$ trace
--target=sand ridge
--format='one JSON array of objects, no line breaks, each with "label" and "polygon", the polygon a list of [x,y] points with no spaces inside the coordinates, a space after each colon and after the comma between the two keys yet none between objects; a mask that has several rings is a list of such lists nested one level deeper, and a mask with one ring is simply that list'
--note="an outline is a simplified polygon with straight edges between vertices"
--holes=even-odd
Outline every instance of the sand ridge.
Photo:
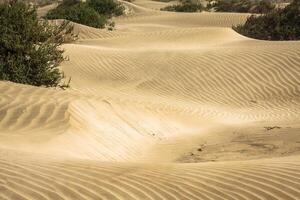
[{"label": "sand ridge", "polygon": [[63,63],[61,69],[72,79],[71,88],[65,91],[57,89],[40,88],[0,81],[0,199],[85,199],[237,199],[268,199],[297,200],[300,196],[300,122],[300,41],[276,42],[254,40],[240,35],[231,29],[232,25],[243,23],[248,15],[231,13],[174,13],[157,11],[164,3],[142,0],[136,0],[132,3],[123,2],[129,11],[127,15],[115,19],[117,23],[115,31],[100,30],[76,24],[75,28],[80,40],[63,46],[70,60]]}]

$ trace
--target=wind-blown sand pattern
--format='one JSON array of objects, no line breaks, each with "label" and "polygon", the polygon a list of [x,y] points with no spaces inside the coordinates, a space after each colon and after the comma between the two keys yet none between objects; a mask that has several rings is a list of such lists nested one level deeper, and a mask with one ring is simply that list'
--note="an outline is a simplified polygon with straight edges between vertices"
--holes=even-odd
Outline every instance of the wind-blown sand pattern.
[{"label": "wind-blown sand pattern", "polygon": [[270,200],[275,199],[300,200],[300,41],[280,42],[258,41],[239,35],[231,29],[232,25],[244,22],[248,15],[229,13],[198,13],[190,14],[161,12],[156,10],[165,3],[155,3],[144,0],[136,0],[132,3],[124,2],[130,13],[117,19],[117,31],[110,32],[75,24],[75,29],[79,34],[79,40],[75,43],[63,45],[70,60],[60,66],[68,77],[72,77],[71,88],[65,91],[56,89],[40,88],[0,81],[0,199],[10,200],[27,199],[46,200],[73,199],[142,199],[201,199]]}]

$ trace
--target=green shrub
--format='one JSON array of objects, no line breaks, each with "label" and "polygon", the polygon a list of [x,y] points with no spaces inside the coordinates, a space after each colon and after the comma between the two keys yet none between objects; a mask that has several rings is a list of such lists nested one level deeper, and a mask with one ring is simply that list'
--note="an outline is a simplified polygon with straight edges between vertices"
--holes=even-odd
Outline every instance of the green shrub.
[{"label": "green shrub", "polygon": [[275,5],[270,2],[272,1],[268,0],[261,0],[259,1],[258,1],[251,7],[249,11],[251,12],[249,13],[266,13],[270,12],[275,9]]},{"label": "green shrub", "polygon": [[90,7],[97,11],[99,14],[104,15],[110,17],[114,16],[118,16],[122,15],[125,9],[123,5],[118,2],[114,0],[88,0],[87,3]]},{"label": "green shrub", "polygon": [[219,0],[215,1],[210,1],[207,6],[207,9],[212,9],[216,11],[217,12],[229,12],[248,13],[266,13],[271,11],[274,10],[275,6],[270,0]]},{"label": "green shrub", "polygon": [[278,9],[264,15],[258,16],[253,16],[249,17],[244,25],[240,25],[233,27],[239,33],[252,38],[268,40],[300,40],[300,1],[298,0],[292,3],[283,9]]},{"label": "green shrub", "polygon": [[124,7],[119,3],[114,0],[89,0],[86,2],[81,2],[78,0],[64,0],[58,7],[48,12],[46,16],[47,19],[66,19],[78,23],[97,28],[103,28],[110,23],[109,19],[114,16],[122,15],[124,11]]},{"label": "green shrub", "polygon": [[80,3],[80,0],[63,0],[61,4],[60,3],[60,7],[65,7],[66,8],[70,6],[76,5],[76,4]]},{"label": "green shrub", "polygon": [[46,16],[47,19],[64,19],[89,26],[97,28],[104,28],[105,25],[107,21],[107,19],[105,16],[101,15],[92,8],[88,6],[84,3],[72,3],[72,0],[67,0],[69,1],[65,2],[59,6],[57,8],[50,11],[48,13]]},{"label": "green shrub", "polygon": [[44,86],[48,87],[63,86],[61,82],[64,77],[58,68],[59,64],[64,60],[63,55],[63,50],[59,48],[64,41],[65,35],[70,34],[73,28],[65,22],[58,26],[52,25],[45,21],[39,21],[37,17],[36,9],[22,3],[5,3],[0,5],[0,79],[24,84],[28,84],[36,86]]},{"label": "green shrub", "polygon": [[165,11],[182,12],[199,12],[203,10],[203,6],[197,1],[189,0],[181,0],[179,4],[167,6],[161,9],[161,10]]}]

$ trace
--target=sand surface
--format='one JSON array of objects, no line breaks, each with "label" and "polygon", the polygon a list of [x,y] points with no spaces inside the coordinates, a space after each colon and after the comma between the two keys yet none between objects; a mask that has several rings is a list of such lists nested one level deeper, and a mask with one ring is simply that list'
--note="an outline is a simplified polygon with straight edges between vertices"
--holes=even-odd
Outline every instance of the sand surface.
[{"label": "sand surface", "polygon": [[71,88],[65,91],[57,89],[39,88],[0,81],[0,199],[7,200],[50,200],[138,199],[142,200],[173,199],[200,199],[267,200],[278,199],[285,200],[300,200],[300,41],[276,42],[254,40],[240,35],[231,29],[232,25],[244,22],[248,15],[229,13],[181,13],[159,12],[159,8],[169,4],[144,0],[136,0],[132,3],[124,2],[128,11],[127,15],[116,19],[116,31],[99,30],[76,24],[75,29],[79,34],[79,40],[75,43],[63,45],[69,59],[60,66],[68,77],[72,77]]}]

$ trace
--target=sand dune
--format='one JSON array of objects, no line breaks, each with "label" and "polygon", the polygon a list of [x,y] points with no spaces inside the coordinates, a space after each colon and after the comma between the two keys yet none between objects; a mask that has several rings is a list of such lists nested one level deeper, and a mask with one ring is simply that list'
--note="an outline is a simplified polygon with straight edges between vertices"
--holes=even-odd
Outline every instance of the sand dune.
[{"label": "sand dune", "polygon": [[231,199],[242,200],[270,199],[295,200],[300,198],[300,62],[300,42],[272,42],[255,40],[239,35],[231,29],[232,25],[243,23],[248,15],[229,13],[179,13],[161,12],[157,10],[163,3],[141,0],[136,0],[132,3],[123,2],[131,12],[117,19],[117,31],[100,30],[76,24],[74,29],[79,35],[78,42],[63,45],[70,60],[60,66],[67,76],[72,77],[71,89],[64,91],[58,89],[40,88],[0,81],[0,199],[110,199]]},{"label": "sand dune", "polygon": [[188,164],[175,165],[171,164],[140,164],[118,163],[107,163],[83,161],[70,161],[66,160],[63,162],[47,159],[32,160],[25,155],[20,156],[17,160],[1,159],[0,164],[1,171],[0,175],[2,179],[1,198],[6,199],[118,199],[297,199],[299,195],[299,157],[288,157],[283,159],[261,160],[257,161],[220,163]]}]

